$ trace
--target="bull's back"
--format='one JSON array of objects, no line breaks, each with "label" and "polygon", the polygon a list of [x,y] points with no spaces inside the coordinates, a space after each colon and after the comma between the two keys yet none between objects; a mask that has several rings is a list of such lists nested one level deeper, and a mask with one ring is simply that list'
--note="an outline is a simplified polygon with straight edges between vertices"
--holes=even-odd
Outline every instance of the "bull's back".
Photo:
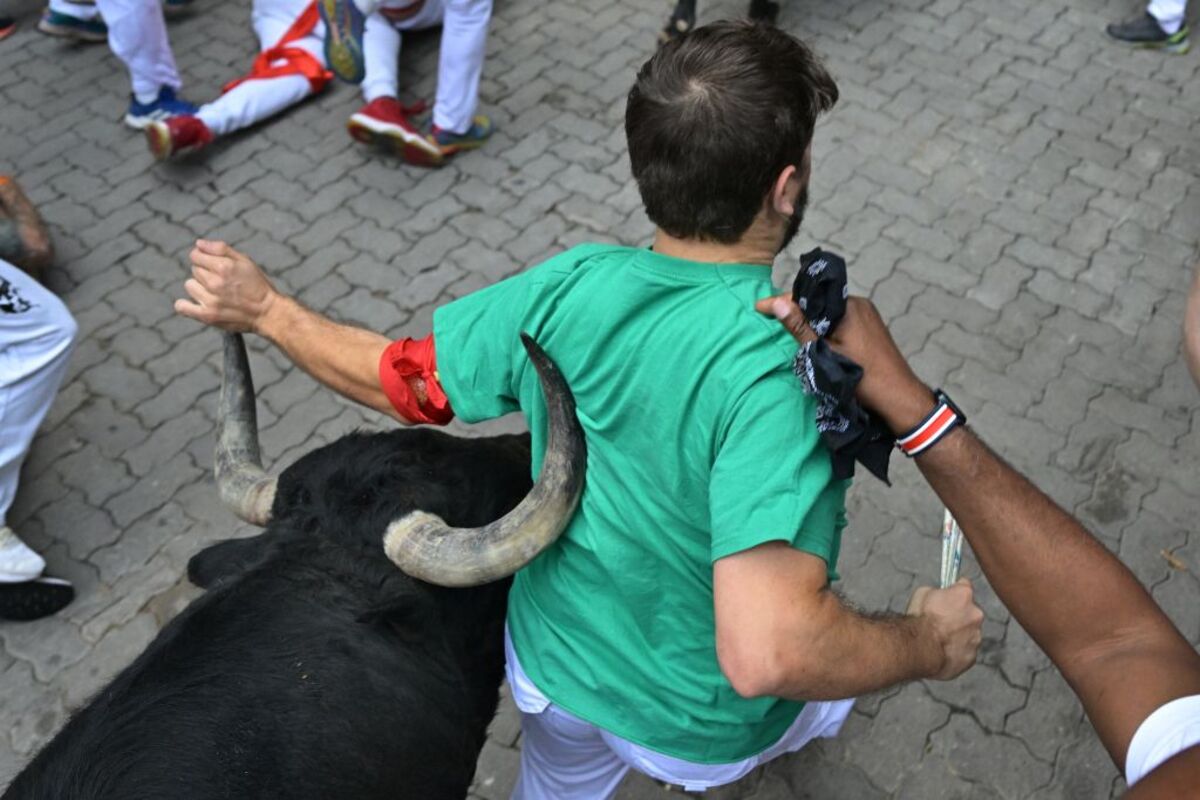
[{"label": "bull's back", "polygon": [[3,800],[81,800],[309,798],[464,798],[488,721],[494,711],[503,667],[503,587],[487,587],[462,598],[480,610],[472,619],[478,640],[472,643],[439,630],[443,610],[438,602],[420,603],[409,614],[362,616],[361,600],[343,586],[299,592],[284,579],[258,571],[199,600],[159,635],[146,652],[82,710],[15,780]]}]

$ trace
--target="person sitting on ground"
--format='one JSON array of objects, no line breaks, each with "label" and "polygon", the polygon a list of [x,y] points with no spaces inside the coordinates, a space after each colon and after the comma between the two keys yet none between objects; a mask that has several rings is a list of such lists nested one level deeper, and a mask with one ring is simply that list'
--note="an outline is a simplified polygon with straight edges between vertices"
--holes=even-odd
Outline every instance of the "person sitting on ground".
[{"label": "person sitting on ground", "polygon": [[0,474],[0,620],[29,620],[52,614],[71,602],[75,593],[69,582],[44,575],[45,561],[6,525],[6,515],[16,495],[20,467],[60,385],[78,328],[65,305],[36,280],[53,256],[50,241],[42,221],[17,184],[8,177],[0,176],[0,355]]},{"label": "person sitting on ground", "polygon": [[610,797],[630,767],[695,791],[736,781],[760,764],[839,731],[856,695],[917,678],[952,679],[975,663],[983,618],[967,581],[945,589],[918,588],[906,614],[859,613],[833,592],[847,481],[837,479],[812,419],[794,413],[795,406],[816,410],[790,374],[791,338],[753,312],[752,301],[771,291],[771,263],[798,231],[807,195],[815,120],[837,100],[837,86],[810,50],[784,31],[743,22],[723,22],[664,45],[642,68],[629,95],[625,117],[631,164],[648,216],[658,225],[652,249],[587,243],[435,311],[432,338],[399,341],[333,322],[276,290],[253,261],[220,242],[198,242],[178,312],[214,326],[263,334],[318,380],[352,399],[408,422],[479,421],[522,410],[531,427],[534,475],[545,446],[545,406],[518,336],[527,331],[555,361],[572,390],[588,447],[588,475],[578,510],[563,536],[517,574],[508,599],[508,675],[522,720],[521,773],[514,796],[523,800],[599,800]]},{"label": "person sitting on ground", "polygon": [[[152,124],[145,131],[151,152],[160,159],[203,148],[216,138],[262,121],[322,90],[332,76],[326,69],[322,53],[324,33],[315,4],[306,0],[253,0],[252,21],[263,50],[249,75],[227,85],[224,94],[195,113]],[[350,118],[347,127],[354,138],[400,155],[410,164],[438,166],[444,157],[439,149],[417,131],[406,115],[416,109],[404,107],[398,100],[398,62],[402,31],[427,29],[441,24],[444,0],[393,0],[366,19],[364,38],[367,73],[361,87],[366,104]]]},{"label": "person sitting on ground", "polygon": [[[444,17],[440,45],[436,96],[429,131],[425,137],[440,153],[438,164],[458,153],[480,147],[493,131],[492,121],[486,116],[477,114],[479,87],[486,47],[488,27],[492,12],[492,0],[444,0]],[[367,78],[367,59],[364,38],[367,19],[386,4],[388,0],[318,0],[318,8],[325,25],[324,50],[330,70],[341,79],[351,83],[359,83]],[[413,148],[413,155],[422,155]]]},{"label": "person sitting on ground", "polygon": [[1143,14],[1125,22],[1109,24],[1106,28],[1107,34],[1114,39],[1139,47],[1164,50],[1174,54],[1185,54],[1190,50],[1189,31],[1186,21],[1187,0],[1150,0]]},{"label": "person sitting on ground", "polygon": [[[933,438],[914,459],[923,476],[959,522],[983,572],[1002,602],[1056,665],[1080,699],[1100,739],[1132,788],[1127,798],[1175,800],[1200,794],[1200,657],[1127,568],[1071,516],[994,453],[962,422],[960,410],[939,398],[917,378],[901,354],[874,306],[863,298],[851,298],[844,318],[826,338],[834,350],[864,368],[856,395],[863,406],[877,414],[897,436],[918,428],[927,420],[946,419],[936,426],[942,438]],[[803,347],[816,338],[796,303],[785,295],[759,301],[758,311],[776,316]]]}]

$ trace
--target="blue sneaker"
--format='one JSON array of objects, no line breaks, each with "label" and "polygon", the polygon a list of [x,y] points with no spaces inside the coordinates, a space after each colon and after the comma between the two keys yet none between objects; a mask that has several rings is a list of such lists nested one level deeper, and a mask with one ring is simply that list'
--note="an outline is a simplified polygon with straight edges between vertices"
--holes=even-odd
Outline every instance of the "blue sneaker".
[{"label": "blue sneaker", "polygon": [[37,25],[39,31],[50,35],[90,42],[103,42],[107,40],[108,32],[107,26],[99,16],[88,19],[46,9]]},{"label": "blue sneaker", "polygon": [[325,23],[324,55],[331,71],[342,80],[351,83],[361,83],[365,76],[363,37],[365,18],[353,0],[318,0],[318,8],[321,19]]},{"label": "blue sneaker", "polygon": [[199,108],[189,102],[177,99],[172,88],[165,86],[160,89],[159,95],[154,102],[143,104],[132,98],[129,109],[124,118],[125,125],[139,130],[144,129],[156,121],[162,121],[178,115],[194,115]]}]

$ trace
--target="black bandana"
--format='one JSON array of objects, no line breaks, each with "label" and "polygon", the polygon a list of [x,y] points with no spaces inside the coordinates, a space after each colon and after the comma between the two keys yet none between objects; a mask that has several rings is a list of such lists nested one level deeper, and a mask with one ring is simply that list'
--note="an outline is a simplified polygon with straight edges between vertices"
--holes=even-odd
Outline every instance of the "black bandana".
[{"label": "black bandana", "polygon": [[801,268],[793,284],[793,297],[818,339],[802,347],[796,354],[793,369],[807,393],[818,398],[817,425],[824,443],[830,449],[834,478],[841,479],[853,477],[856,459],[875,476],[887,484],[888,463],[895,439],[883,424],[860,406],[855,397],[855,390],[863,374],[862,368],[851,360],[833,351],[824,338],[840,322],[846,311],[848,292],[846,263],[839,255],[817,248],[800,257]]}]

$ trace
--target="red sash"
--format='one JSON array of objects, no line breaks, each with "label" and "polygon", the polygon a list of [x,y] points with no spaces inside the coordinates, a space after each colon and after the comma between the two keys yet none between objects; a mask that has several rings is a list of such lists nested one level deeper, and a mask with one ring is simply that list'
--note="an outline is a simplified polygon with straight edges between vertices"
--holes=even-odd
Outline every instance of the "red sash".
[{"label": "red sash", "polygon": [[333,77],[333,73],[326,69],[317,58],[303,48],[288,46],[293,42],[312,33],[320,17],[315,0],[304,9],[291,26],[274,46],[263,51],[256,57],[249,74],[228,83],[223,87],[223,92],[228,92],[247,80],[259,79],[298,74],[307,78],[314,93],[322,90]]}]

